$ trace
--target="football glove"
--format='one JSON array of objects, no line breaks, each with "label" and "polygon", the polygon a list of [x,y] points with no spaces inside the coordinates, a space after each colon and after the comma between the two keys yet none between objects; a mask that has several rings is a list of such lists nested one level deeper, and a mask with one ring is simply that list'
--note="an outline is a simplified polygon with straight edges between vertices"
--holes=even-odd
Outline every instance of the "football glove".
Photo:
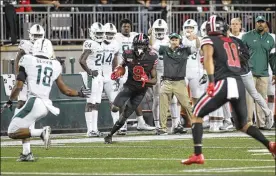
[{"label": "football glove", "polygon": [[90,97],[91,93],[91,89],[85,89],[83,86],[78,93],[78,96],[81,97],[86,98]]},{"label": "football glove", "polygon": [[148,76],[146,74],[142,74],[141,77],[141,79],[140,79],[143,83],[142,82],[142,87],[146,86],[145,85],[149,80]]},{"label": "football glove", "polygon": [[115,68],[111,75],[111,80],[116,80],[122,76],[120,71],[119,68],[121,66],[119,66]]},{"label": "football glove", "polygon": [[1,109],[1,115],[3,111],[7,108],[11,109],[9,110],[12,111],[12,108],[13,102],[10,100],[6,102]]},{"label": "football glove", "polygon": [[209,97],[213,97],[214,96],[215,86],[214,82],[210,82],[208,85],[207,89],[207,93]]}]

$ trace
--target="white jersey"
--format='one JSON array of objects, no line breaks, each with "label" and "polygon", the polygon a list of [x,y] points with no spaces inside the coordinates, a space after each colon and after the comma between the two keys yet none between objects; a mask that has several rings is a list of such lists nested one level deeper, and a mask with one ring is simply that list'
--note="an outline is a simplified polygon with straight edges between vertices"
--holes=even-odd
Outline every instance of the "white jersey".
[{"label": "white jersey", "polygon": [[86,50],[91,50],[92,52],[88,57],[86,62],[89,69],[94,70],[98,70],[99,74],[101,74],[102,69],[103,55],[104,51],[101,45],[97,42],[89,39],[90,40],[86,40],[83,45],[83,51]]},{"label": "white jersey", "polygon": [[112,72],[112,64],[115,54],[119,52],[120,48],[120,46],[118,42],[114,40],[112,40],[111,43],[107,44],[104,42],[103,41],[101,45],[102,47],[104,52],[103,57],[102,67],[103,73],[105,77],[110,77],[110,76]]},{"label": "white jersey", "polygon": [[238,36],[236,36],[231,33],[230,32],[229,36],[234,37],[235,37],[241,40],[243,35],[245,34],[242,32],[240,32]]},{"label": "white jersey", "polygon": [[164,46],[168,46],[169,44],[169,40],[168,36],[165,36],[163,40],[155,39],[154,43],[152,45],[152,49],[154,49],[157,53],[159,57],[158,63],[156,67],[156,68],[158,71],[162,71],[162,73],[164,69],[163,60],[163,56],[159,55],[159,52],[158,52],[161,45]]},{"label": "white jersey", "polygon": [[[200,57],[201,57],[199,53],[199,50],[201,49],[196,49],[196,40],[192,40],[192,41],[188,39],[186,38],[188,37],[183,36],[182,44],[185,46],[193,48],[193,50],[196,50],[196,52],[192,53],[188,58],[187,63],[187,67],[186,65],[187,70],[191,69],[196,70],[202,70],[203,68],[202,64],[200,62]],[[201,40],[200,37],[199,40]]]},{"label": "white jersey", "polygon": [[28,96],[33,96],[38,97],[44,99],[49,99],[49,96],[53,83],[58,77],[61,74],[62,70],[60,63],[56,60],[43,59],[30,55],[25,55],[20,59],[19,64],[19,66],[21,66],[25,68],[25,70],[27,77],[26,81],[28,86],[29,93]]},{"label": "white jersey", "polygon": [[139,34],[135,32],[130,32],[129,37],[124,36],[122,33],[118,33],[115,35],[115,39],[120,45],[119,55],[122,56],[123,52],[126,50],[132,49],[132,45],[134,37]]},{"label": "white jersey", "polygon": [[25,54],[32,54],[32,50],[33,44],[30,40],[21,40],[19,45],[18,48],[22,50],[24,50]]}]

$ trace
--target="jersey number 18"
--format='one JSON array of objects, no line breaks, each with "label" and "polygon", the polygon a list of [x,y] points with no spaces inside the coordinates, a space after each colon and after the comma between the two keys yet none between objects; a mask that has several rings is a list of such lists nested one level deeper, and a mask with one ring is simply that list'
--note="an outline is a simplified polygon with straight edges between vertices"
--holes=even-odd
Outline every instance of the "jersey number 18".
[{"label": "jersey number 18", "polygon": [[[37,69],[38,67],[37,82],[35,83],[40,84],[41,80],[41,76],[42,78],[42,84],[45,86],[50,86],[51,78],[51,77],[53,73],[53,71],[51,67],[46,67],[44,68],[40,65],[36,66]],[[41,75],[41,74],[43,70],[43,75]]]}]

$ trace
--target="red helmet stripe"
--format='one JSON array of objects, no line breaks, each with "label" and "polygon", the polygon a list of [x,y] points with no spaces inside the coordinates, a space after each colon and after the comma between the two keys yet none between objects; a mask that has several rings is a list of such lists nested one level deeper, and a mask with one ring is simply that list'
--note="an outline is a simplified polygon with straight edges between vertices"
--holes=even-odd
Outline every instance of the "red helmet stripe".
[{"label": "red helmet stripe", "polygon": [[216,15],[212,15],[210,19],[210,25],[212,33],[214,31],[215,31]]},{"label": "red helmet stripe", "polygon": [[139,36],[139,39],[137,40],[142,41],[143,39],[143,34],[142,32]]}]

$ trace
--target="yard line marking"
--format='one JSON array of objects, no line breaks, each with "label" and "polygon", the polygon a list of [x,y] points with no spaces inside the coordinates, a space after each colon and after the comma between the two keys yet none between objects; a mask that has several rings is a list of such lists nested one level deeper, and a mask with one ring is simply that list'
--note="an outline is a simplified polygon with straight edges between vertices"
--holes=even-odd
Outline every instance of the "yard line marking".
[{"label": "yard line marking", "polygon": [[[2,172],[3,175],[92,175],[93,174],[86,173],[60,173],[44,172]],[[118,176],[125,175],[139,175],[137,176],[141,175],[143,176],[152,175],[180,175],[178,174],[141,174],[125,173],[93,173],[94,176],[95,175],[120,175]],[[201,173],[199,174],[192,174],[195,175],[214,175],[212,174]],[[192,175],[189,173],[182,173],[184,174],[180,174],[183,175]]]},{"label": "yard line marking", "polygon": [[270,153],[254,153],[250,155],[256,155],[254,156],[260,155],[258,156],[265,155],[273,155]]},{"label": "yard line marking", "polygon": [[248,150],[248,152],[259,153],[269,152],[268,151],[268,149],[255,149],[257,150],[254,149],[252,150]]},{"label": "yard line marking", "polygon": [[[188,139],[192,140],[192,134],[188,134],[186,135],[178,135],[158,136],[154,135],[148,136],[150,135],[144,136],[133,136],[119,137],[115,136],[113,137],[113,141],[124,142],[143,141],[162,140],[188,140]],[[80,138],[78,139],[55,139],[51,140],[52,145],[53,144],[62,143],[86,143],[99,142],[103,142],[103,138]],[[221,133],[209,134],[211,133],[204,134],[204,139],[213,138],[220,138],[239,137],[248,137],[249,139],[248,135],[240,132],[235,132],[237,133]],[[1,145],[22,145],[21,141],[1,141]],[[42,144],[42,140],[33,140],[32,139],[31,144]],[[275,131],[271,132],[264,132],[264,135],[275,135]]]},{"label": "yard line marking", "polygon": [[[90,146],[72,145],[74,146],[66,145],[55,144],[51,145],[51,148],[151,148],[155,149],[162,148],[172,148],[181,149],[190,148],[188,149],[192,148],[188,146],[187,147],[181,146],[151,146],[146,146],[126,145],[122,146],[114,145],[104,145],[96,146],[92,145]],[[212,146],[208,147],[204,147],[204,149],[263,149],[260,147],[261,148],[255,147],[257,148],[251,147],[215,147]],[[0,146],[3,148],[18,148],[23,146],[15,145],[6,145],[4,146]],[[37,148],[44,148],[44,144],[40,144],[42,145],[32,145],[32,147]],[[268,151],[265,148],[266,152]]]},{"label": "yard line marking", "polygon": [[[82,158],[70,157],[39,157],[39,156],[36,158],[50,159],[54,159],[61,160],[65,159],[66,160],[152,160],[173,161],[178,160],[180,161],[184,159],[176,158],[88,158],[80,157]],[[211,161],[250,161],[254,162],[258,161],[269,162],[274,162],[274,160],[273,159],[269,160],[251,159],[206,159],[204,160]],[[17,158],[19,157],[1,157],[1,159],[12,159]]]},{"label": "yard line marking", "polygon": [[[234,171],[239,172],[249,172],[253,171],[251,169],[262,169],[271,168],[275,168],[275,164],[274,166],[262,166],[244,167],[240,167],[224,168],[214,168],[206,169],[208,168],[204,169],[196,169],[184,170],[181,172],[236,172]],[[259,170],[259,172],[260,172],[264,171],[264,170]],[[274,170],[270,170],[273,171],[274,173]],[[255,171],[257,170],[253,170]],[[266,171],[267,171],[266,169],[265,172]],[[249,169],[251,170],[248,170]]]}]

